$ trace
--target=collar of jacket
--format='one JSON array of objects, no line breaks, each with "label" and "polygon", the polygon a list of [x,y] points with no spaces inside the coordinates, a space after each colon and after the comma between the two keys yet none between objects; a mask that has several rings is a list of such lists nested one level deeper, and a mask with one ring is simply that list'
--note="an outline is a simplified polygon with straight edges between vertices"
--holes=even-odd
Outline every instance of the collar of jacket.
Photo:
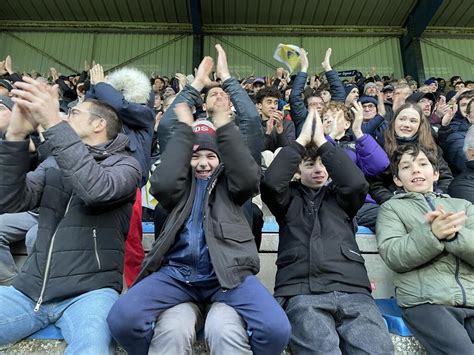
[{"label": "collar of jacket", "polygon": [[120,152],[124,152],[128,146],[129,142],[128,138],[125,134],[119,133],[116,138],[107,142],[103,144],[92,146],[86,145],[89,151],[93,156],[97,160],[102,160],[113,154]]},{"label": "collar of jacket", "polygon": [[421,199],[425,199],[425,197],[437,198],[438,197],[448,198],[451,197],[447,194],[434,192],[423,193],[415,192],[406,192],[402,190],[398,190],[400,191],[396,191],[395,195],[391,198],[394,199],[414,198]]},{"label": "collar of jacket", "polygon": [[418,140],[418,133],[411,137],[407,138],[403,137],[400,137],[396,136],[396,140],[399,145],[403,144],[412,143],[416,143]]},{"label": "collar of jacket", "polygon": [[[223,163],[220,163],[216,168],[213,174],[208,178],[208,182],[207,186],[208,192],[212,191],[217,181],[218,176],[220,175],[224,168],[224,167]],[[193,179],[195,175],[195,170],[193,168],[192,173]]]}]

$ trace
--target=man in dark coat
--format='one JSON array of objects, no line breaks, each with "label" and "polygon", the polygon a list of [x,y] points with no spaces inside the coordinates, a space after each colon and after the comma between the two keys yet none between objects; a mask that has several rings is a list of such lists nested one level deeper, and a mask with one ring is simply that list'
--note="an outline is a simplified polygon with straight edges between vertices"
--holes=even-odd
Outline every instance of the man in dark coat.
[{"label": "man in dark coat", "polygon": [[[16,342],[54,322],[68,344],[67,352],[86,354],[106,354],[112,351],[111,338],[105,317],[122,290],[124,241],[128,230],[133,201],[141,175],[139,163],[126,152],[128,140],[121,132],[121,122],[113,108],[96,100],[85,101],[70,111],[66,123],[59,115],[58,89],[24,76],[24,82],[17,82],[13,91],[16,104],[4,140],[0,141],[0,168],[2,172],[2,182],[0,186],[0,213],[28,211],[40,206],[38,235],[31,254],[11,287],[0,286],[0,345]],[[30,173],[29,136],[39,125],[43,126],[45,142],[51,151],[51,156]]]}]

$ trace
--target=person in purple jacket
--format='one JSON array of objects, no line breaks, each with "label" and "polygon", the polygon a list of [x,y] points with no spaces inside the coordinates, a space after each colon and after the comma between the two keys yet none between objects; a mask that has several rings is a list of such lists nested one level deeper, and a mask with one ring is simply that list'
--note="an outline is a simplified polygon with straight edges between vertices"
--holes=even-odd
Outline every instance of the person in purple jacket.
[{"label": "person in purple jacket", "polygon": [[[363,133],[362,129],[363,115],[363,108],[361,103],[354,101],[353,106],[350,112],[342,102],[330,102],[323,111],[323,125],[325,128],[326,139],[331,143],[342,148],[351,159],[362,171],[366,177],[376,176],[384,171],[389,165],[389,160],[387,155],[383,149],[370,134]],[[368,194],[365,202],[358,212],[356,218],[358,224],[374,230],[378,208],[379,207]]]}]

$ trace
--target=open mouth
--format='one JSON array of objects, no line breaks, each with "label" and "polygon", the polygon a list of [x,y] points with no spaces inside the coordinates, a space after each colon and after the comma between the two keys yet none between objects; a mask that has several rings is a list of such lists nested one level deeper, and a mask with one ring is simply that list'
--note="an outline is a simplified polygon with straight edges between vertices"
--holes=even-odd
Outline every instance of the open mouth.
[{"label": "open mouth", "polygon": [[195,172],[197,176],[202,177],[206,177],[210,175],[211,171],[212,170],[196,170],[196,172]]},{"label": "open mouth", "polygon": [[418,177],[419,178],[415,178],[410,181],[413,183],[417,183],[424,182],[425,180],[424,178]]}]

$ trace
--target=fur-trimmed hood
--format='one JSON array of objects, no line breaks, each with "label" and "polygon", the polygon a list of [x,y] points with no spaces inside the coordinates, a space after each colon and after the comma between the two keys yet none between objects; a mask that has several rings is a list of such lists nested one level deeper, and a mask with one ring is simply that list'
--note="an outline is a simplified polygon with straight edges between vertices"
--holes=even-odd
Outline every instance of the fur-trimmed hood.
[{"label": "fur-trimmed hood", "polygon": [[124,67],[108,75],[107,82],[117,90],[121,92],[126,100],[133,103],[143,104],[147,104],[149,100],[152,88],[149,79],[145,73],[135,68],[129,67]]}]

